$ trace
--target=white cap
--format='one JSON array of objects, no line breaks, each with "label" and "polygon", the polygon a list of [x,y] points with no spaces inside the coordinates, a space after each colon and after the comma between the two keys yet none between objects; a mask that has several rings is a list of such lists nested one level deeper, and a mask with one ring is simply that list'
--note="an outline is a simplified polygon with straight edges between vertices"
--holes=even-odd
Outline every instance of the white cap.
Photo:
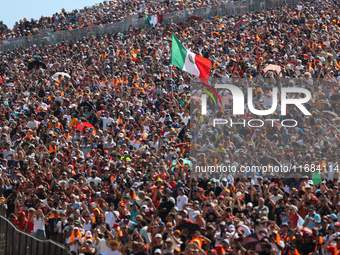
[{"label": "white cap", "polygon": [[308,183],[310,185],[314,185],[313,180],[309,180]]},{"label": "white cap", "polygon": [[85,236],[90,237],[92,237],[92,235],[91,231],[86,231]]},{"label": "white cap", "polygon": [[155,238],[162,238],[162,235],[159,233],[158,232],[155,236]]},{"label": "white cap", "polygon": [[247,206],[252,207],[253,207],[253,205],[250,201],[249,203],[248,201]]},{"label": "white cap", "polygon": [[193,219],[194,218],[200,215],[200,212],[198,211],[194,211],[192,215]]},{"label": "white cap", "polygon": [[161,254],[161,252],[162,254],[161,249],[157,249],[153,252],[156,254],[157,253]]},{"label": "white cap", "polygon": [[235,226],[234,225],[230,225],[228,228],[229,231],[231,232],[235,231]]},{"label": "white cap", "polygon": [[125,134],[121,133],[120,132],[119,137],[124,137],[124,135]]}]

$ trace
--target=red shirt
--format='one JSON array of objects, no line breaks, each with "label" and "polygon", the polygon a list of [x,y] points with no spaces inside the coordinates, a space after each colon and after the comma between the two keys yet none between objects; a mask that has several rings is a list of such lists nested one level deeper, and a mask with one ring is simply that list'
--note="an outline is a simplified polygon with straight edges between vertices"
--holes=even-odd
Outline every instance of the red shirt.
[{"label": "red shirt", "polygon": [[287,233],[283,233],[285,234],[281,234],[280,237],[282,240],[287,241],[287,240],[289,236]]},{"label": "red shirt", "polygon": [[293,222],[294,226],[295,229],[298,225],[299,216],[297,212],[296,211],[294,215],[290,215],[289,220],[289,221]]},{"label": "red shirt", "polygon": [[119,213],[120,215],[120,219],[125,219],[125,213],[130,211],[126,209],[123,211],[122,209]]},{"label": "red shirt", "polygon": [[12,219],[14,220],[11,220],[14,225],[17,226],[18,226],[18,220],[16,219]]},{"label": "red shirt", "polygon": [[71,190],[72,188],[72,192],[70,194],[71,196],[76,187],[74,186],[70,186],[67,188],[66,189],[67,192]]},{"label": "red shirt", "polygon": [[26,229],[26,228],[28,221],[29,220],[25,219],[21,221],[19,221],[21,222],[17,221],[17,225],[20,230],[25,231]]},{"label": "red shirt", "polygon": [[176,181],[172,181],[174,182],[169,182],[169,183],[171,187],[171,189],[173,192],[176,187]]},{"label": "red shirt", "polygon": [[32,233],[34,227],[34,223],[31,222],[31,218],[35,216],[34,215],[30,217],[28,221],[28,228],[27,226],[28,233]]},{"label": "red shirt", "polygon": [[156,181],[159,177],[160,178],[164,181],[168,180],[167,179],[167,174],[165,173],[163,174],[159,174],[155,175],[155,179]]}]

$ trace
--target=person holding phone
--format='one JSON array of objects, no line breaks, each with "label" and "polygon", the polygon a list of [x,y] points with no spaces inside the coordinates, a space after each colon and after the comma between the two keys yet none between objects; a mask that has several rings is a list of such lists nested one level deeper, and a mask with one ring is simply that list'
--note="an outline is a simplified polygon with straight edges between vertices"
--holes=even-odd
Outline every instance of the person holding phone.
[{"label": "person holding phone", "polygon": [[46,238],[45,227],[45,219],[47,220],[51,214],[51,212],[45,217],[42,210],[41,209],[37,209],[39,210],[35,211],[35,217],[32,217],[31,221],[32,221],[34,225],[33,228],[33,232],[36,237],[41,239],[45,239]]},{"label": "person holding phone", "polygon": [[74,228],[70,228],[71,232],[71,234],[69,238],[67,238],[66,242],[68,247],[69,247],[71,252],[73,251],[77,253],[82,246],[82,235],[78,228],[76,227],[72,227]]},{"label": "person holding phone", "polygon": [[91,255],[96,253],[96,249],[92,247],[91,248],[92,243],[93,243],[91,239],[86,239],[83,243],[79,251],[79,252],[84,254],[87,255]]}]

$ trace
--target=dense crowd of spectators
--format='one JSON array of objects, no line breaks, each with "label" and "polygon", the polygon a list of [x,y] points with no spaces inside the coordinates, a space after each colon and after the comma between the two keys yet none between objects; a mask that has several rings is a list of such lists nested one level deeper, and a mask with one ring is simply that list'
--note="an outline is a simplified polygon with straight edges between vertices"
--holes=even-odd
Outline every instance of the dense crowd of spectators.
[{"label": "dense crowd of spectators", "polygon": [[52,31],[57,31],[77,29],[82,27],[86,27],[103,24],[107,24],[124,21],[127,16],[132,15],[136,15],[140,18],[159,14],[171,13],[177,11],[197,8],[205,6],[218,4],[217,0],[178,1],[176,0],[163,1],[144,0],[140,1],[104,1],[103,3],[82,9],[75,9],[69,12],[62,9],[60,13],[56,13],[50,16],[46,17],[43,16],[37,20],[31,17],[31,20],[24,18],[14,24],[13,28],[9,27],[0,20],[0,40],[3,40],[39,34],[41,29],[49,29]]},{"label": "dense crowd of spectators", "polygon": [[[274,255],[309,254],[337,255],[340,244],[340,207],[338,162],[339,158],[339,115],[340,110],[338,40],[340,34],[337,2],[323,1],[306,5],[292,6],[233,17],[217,17],[200,22],[165,25],[161,23],[154,28],[87,38],[77,41],[5,52],[0,55],[0,149],[0,211],[20,229],[43,239],[47,238],[64,244],[75,254],[197,255],[248,254]],[[246,110],[245,118],[295,119],[298,124],[293,128],[267,125],[257,128],[222,125],[213,126],[209,121],[212,116],[242,121],[232,113],[233,99],[228,91],[218,91],[223,105],[208,100],[208,115],[202,116],[200,112],[200,91],[193,84],[193,77],[170,65],[171,37],[173,32],[187,49],[212,61],[210,82],[233,82],[246,93],[246,88],[253,87],[253,103],[257,109],[269,109],[273,100],[272,87],[287,86],[310,89],[313,98],[304,105],[313,115],[305,117],[298,108],[289,105],[286,116],[281,116],[279,110],[269,116],[254,116]],[[240,173],[241,166],[304,166],[300,173]],[[235,172],[212,174],[195,172],[196,166],[234,166]],[[275,65],[276,71],[265,71],[269,64]],[[293,94],[290,98],[303,96]]]}]

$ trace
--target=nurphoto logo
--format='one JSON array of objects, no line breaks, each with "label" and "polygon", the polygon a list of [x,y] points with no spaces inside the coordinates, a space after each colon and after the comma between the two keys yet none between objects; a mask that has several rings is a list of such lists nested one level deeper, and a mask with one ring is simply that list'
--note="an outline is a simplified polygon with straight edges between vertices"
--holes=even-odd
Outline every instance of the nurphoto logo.
[{"label": "nurphoto logo", "polygon": [[[298,109],[306,116],[310,116],[312,115],[304,105],[310,101],[311,97],[311,92],[305,88],[299,87],[282,87],[279,92],[278,87],[273,87],[271,93],[270,91],[272,101],[271,106],[264,109],[256,109],[254,105],[254,91],[258,88],[248,87],[246,91],[247,99],[247,104],[245,104],[245,93],[238,87],[231,84],[217,84],[210,86],[211,85],[201,84],[206,88],[200,88],[203,92],[200,97],[201,105],[201,115],[207,115],[207,95],[209,95],[217,107],[217,103],[214,97],[217,97],[220,107],[224,106],[219,94],[217,93],[216,89],[221,89],[229,91],[231,95],[229,100],[232,101],[232,114],[235,116],[244,116],[246,108],[250,114],[263,117],[273,114],[279,109],[281,116],[286,116],[287,110],[287,105],[293,105]],[[294,127],[298,125],[297,121],[293,119],[267,119],[263,120],[263,118],[257,119],[243,119],[242,121],[234,122],[231,119],[215,118],[212,121],[214,126],[227,124],[231,125],[244,125],[248,124],[249,127],[254,128],[262,127],[265,121],[268,122],[273,126],[278,122],[285,127]],[[301,94],[305,97],[297,97],[288,96],[293,94]],[[280,105],[278,102],[278,98],[280,98]]]}]

